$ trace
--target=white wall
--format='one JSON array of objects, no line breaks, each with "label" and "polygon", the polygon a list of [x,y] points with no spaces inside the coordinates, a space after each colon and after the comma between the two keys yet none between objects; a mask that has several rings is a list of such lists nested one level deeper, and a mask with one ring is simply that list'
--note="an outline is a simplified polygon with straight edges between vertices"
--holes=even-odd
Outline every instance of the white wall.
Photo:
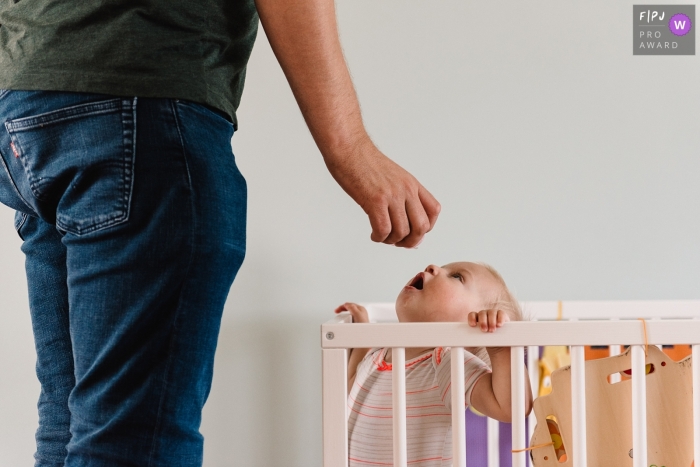
[{"label": "white wall", "polygon": [[[248,255],[226,305],[212,393],[205,410],[206,467],[318,466],[321,462],[320,325],[342,301],[393,301],[403,284],[426,265],[463,259],[487,261],[499,269],[520,299],[700,299],[698,268],[700,261],[700,183],[700,66],[697,56],[661,57],[632,55],[632,3],[599,1],[578,4],[546,1],[519,3],[401,0],[354,0],[337,2],[342,39],[370,133],[384,152],[415,174],[444,206],[437,226],[418,249],[408,251],[369,242],[370,228],[364,214],[329,177],[263,34],[254,48],[233,147],[250,189]],[[23,260],[8,208],[0,209],[0,455],[0,466],[30,465],[38,387],[33,374],[34,359],[23,272]]]}]

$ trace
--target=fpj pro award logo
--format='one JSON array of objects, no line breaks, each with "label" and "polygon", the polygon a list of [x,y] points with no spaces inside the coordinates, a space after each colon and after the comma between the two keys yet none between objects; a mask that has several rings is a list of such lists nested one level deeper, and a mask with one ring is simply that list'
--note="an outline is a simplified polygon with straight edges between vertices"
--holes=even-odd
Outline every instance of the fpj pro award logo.
[{"label": "fpj pro award logo", "polygon": [[633,5],[634,37],[633,55],[695,55],[695,5]]}]

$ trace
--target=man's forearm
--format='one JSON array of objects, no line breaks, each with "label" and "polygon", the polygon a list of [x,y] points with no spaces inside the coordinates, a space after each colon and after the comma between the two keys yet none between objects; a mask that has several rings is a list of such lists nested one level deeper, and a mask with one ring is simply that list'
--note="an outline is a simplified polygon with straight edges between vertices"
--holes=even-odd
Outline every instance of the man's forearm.
[{"label": "man's forearm", "polygon": [[356,94],[342,52],[337,30],[334,0],[256,0],[259,15],[273,50],[285,74],[308,126],[330,173],[346,193],[367,213],[372,229],[371,240],[408,248],[417,246],[425,234],[432,229],[440,211],[440,204],[412,175],[382,153],[371,141],[364,127]]},{"label": "man's forearm", "polygon": [[324,158],[345,152],[356,145],[370,143],[362,121],[359,105],[339,41],[334,0],[255,0],[260,18],[273,50],[285,74],[308,126]]}]

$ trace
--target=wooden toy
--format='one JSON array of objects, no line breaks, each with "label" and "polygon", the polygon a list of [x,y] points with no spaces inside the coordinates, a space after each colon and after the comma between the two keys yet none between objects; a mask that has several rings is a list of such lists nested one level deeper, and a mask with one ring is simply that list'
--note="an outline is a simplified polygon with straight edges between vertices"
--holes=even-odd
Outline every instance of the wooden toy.
[{"label": "wooden toy", "polygon": [[[648,461],[650,466],[665,467],[689,467],[693,461],[692,390],[692,366],[691,357],[675,362],[655,346],[648,346],[646,361]],[[631,353],[628,348],[623,354],[614,357],[585,361],[586,397],[586,428],[588,465],[598,467],[632,467],[632,449],[631,370]],[[533,404],[537,422],[530,446],[547,445],[530,450],[534,467],[573,467],[572,456],[572,440],[571,369],[568,365],[552,373],[552,390],[550,394],[536,399]],[[616,374],[620,374],[621,378],[610,378]]]}]

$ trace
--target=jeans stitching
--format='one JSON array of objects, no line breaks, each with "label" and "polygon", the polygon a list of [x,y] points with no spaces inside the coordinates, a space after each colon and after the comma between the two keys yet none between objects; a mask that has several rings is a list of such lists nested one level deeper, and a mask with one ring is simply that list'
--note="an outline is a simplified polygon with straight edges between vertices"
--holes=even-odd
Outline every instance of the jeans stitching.
[{"label": "jeans stitching", "polygon": [[44,197],[40,194],[38,185],[35,180],[30,169],[29,168],[25,157],[22,157],[24,154],[20,141],[14,137],[14,133],[10,131],[8,126],[8,122],[6,122],[6,126],[10,135],[11,141],[15,148],[17,152],[20,156],[16,156],[19,160],[22,165],[26,177],[29,183],[29,186],[34,196],[37,200],[44,200]]},{"label": "jeans stitching", "polygon": [[[158,436],[161,426],[161,418],[166,397],[168,383],[168,379],[173,359],[173,355],[172,348],[174,345],[177,332],[177,324],[181,311],[183,289],[181,287],[176,310],[173,318],[172,331],[170,339],[168,355],[164,372],[162,384],[162,390],[157,412],[151,449],[148,461],[148,467],[153,467],[153,458],[155,454],[158,443]],[[169,101],[171,109],[180,141],[185,168],[187,173],[187,179],[190,192],[190,207],[192,215],[192,226],[190,234],[193,240],[195,237],[196,227],[196,220],[194,200],[192,193],[193,188],[189,166],[187,162],[187,152],[185,148],[184,140],[180,126],[180,121],[177,110],[172,99]],[[187,278],[193,262],[195,246],[195,242],[193,241],[190,252],[190,256],[183,276]]]},{"label": "jeans stitching", "polygon": [[21,233],[20,232],[21,229],[25,223],[28,215],[25,213],[21,213],[22,217],[20,222],[16,225],[15,224],[15,229],[20,238],[24,241],[24,238],[23,238]]},{"label": "jeans stitching", "polygon": [[[130,215],[131,199],[133,194],[135,161],[136,153],[136,145],[137,135],[136,118],[138,98],[134,97],[132,103],[125,99],[122,103],[123,107],[131,106],[131,130],[124,128],[124,147],[129,149],[125,150],[126,156],[124,161],[125,165],[123,175],[123,180],[124,184],[129,186],[128,193],[124,189],[123,204],[122,208],[125,212],[125,220],[128,220]],[[124,126],[124,121],[129,117],[128,113],[124,111],[122,121]],[[131,141],[131,146],[129,146],[129,140],[126,135],[130,133]]]},{"label": "jeans stitching", "polygon": [[7,129],[10,133],[22,131],[59,123],[86,115],[96,115],[118,111],[120,99],[113,99],[106,101],[94,102],[76,105],[40,114],[8,121],[5,124]]},{"label": "jeans stitching", "polygon": [[20,199],[27,209],[33,212],[33,209],[19,191],[10,171],[6,163],[6,160],[3,154],[0,154],[0,160],[9,179],[13,190],[19,199]]}]

